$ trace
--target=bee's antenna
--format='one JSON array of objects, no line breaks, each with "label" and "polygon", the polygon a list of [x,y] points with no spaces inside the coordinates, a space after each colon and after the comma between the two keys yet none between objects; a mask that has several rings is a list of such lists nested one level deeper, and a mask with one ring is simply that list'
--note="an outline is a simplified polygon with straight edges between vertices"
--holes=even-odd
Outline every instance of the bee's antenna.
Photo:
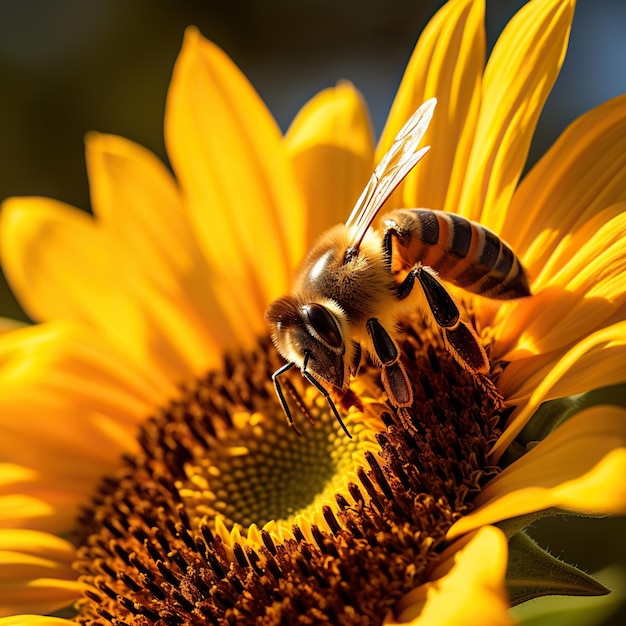
[{"label": "bee's antenna", "polygon": [[352,437],[345,425],[329,393],[320,382],[315,379],[307,370],[308,361],[311,354],[310,350],[304,350],[304,360],[302,368],[302,374],[306,380],[318,390],[326,400],[346,435],[351,439]]},{"label": "bee's antenna", "polygon": [[313,425],[315,425],[315,422],[304,402],[300,394],[296,389],[290,380],[286,378],[283,382],[283,387],[288,393],[297,405],[299,409],[309,422]]},{"label": "bee's antenna", "polygon": [[301,436],[301,432],[296,427],[294,422],[279,380],[278,377],[284,374],[294,366],[294,363],[287,363],[273,373],[271,377],[274,384],[275,390],[281,406],[290,425],[296,433],[297,435]]}]

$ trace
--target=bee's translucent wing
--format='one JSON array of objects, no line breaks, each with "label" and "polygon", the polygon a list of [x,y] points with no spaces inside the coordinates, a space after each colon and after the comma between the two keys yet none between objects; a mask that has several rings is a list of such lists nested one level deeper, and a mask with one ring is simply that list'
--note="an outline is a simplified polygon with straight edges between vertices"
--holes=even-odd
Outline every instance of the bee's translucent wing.
[{"label": "bee's translucent wing", "polygon": [[366,232],[384,203],[399,184],[426,153],[430,147],[417,148],[430,123],[437,100],[433,98],[421,105],[409,119],[397,135],[390,149],[384,156],[372,175],[356,204],[346,224],[350,231],[350,248],[358,249]]}]

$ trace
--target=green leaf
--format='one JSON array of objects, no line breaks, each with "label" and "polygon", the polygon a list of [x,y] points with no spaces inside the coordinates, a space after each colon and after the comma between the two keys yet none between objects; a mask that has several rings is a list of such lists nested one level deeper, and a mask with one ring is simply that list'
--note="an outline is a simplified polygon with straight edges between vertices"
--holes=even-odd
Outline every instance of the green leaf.
[{"label": "green leaf", "polygon": [[564,422],[579,411],[585,394],[579,394],[579,395],[566,397],[546,402],[541,405],[532,417],[521,433],[521,440],[529,443],[542,441]]},{"label": "green leaf", "polygon": [[583,394],[581,401],[581,409],[590,406],[601,404],[609,404],[626,407],[626,383],[596,389]]},{"label": "green leaf", "polygon": [[564,422],[575,414],[580,411],[586,394],[567,397],[543,403],[537,410],[515,440],[505,452],[500,461],[501,467],[506,467],[523,456],[526,452],[539,442],[543,440]]},{"label": "green leaf", "polygon": [[611,592],[606,587],[584,572],[552,556],[529,537],[521,531],[514,534],[509,540],[509,559],[507,571],[507,584],[510,596],[511,605],[513,606],[534,598],[549,595],[593,596],[604,595]]},{"label": "green leaf", "polygon": [[608,626],[608,624],[623,624],[623,608],[626,604],[626,590],[624,590],[624,571],[617,567],[603,570],[598,574],[616,590],[610,594],[600,597],[576,597],[552,596],[540,598],[514,607],[511,612],[515,620],[522,626]]}]

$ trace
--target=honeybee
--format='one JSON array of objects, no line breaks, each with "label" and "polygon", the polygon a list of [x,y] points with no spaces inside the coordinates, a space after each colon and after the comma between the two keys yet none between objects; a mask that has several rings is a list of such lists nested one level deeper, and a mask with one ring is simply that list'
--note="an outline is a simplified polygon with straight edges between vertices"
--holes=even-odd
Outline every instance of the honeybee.
[{"label": "honeybee", "polygon": [[417,306],[412,295],[422,292],[426,310],[441,331],[447,349],[462,367],[473,373],[488,373],[489,365],[487,355],[472,325],[462,318],[460,308],[439,279],[448,281],[472,293],[496,299],[511,299],[530,295],[527,277],[518,259],[510,247],[485,227],[454,214],[426,209],[402,209],[393,211],[382,217],[383,235],[371,225],[393,191],[430,148],[418,146],[431,120],[437,102],[434,98],[424,103],[408,120],[375,170],[345,224],[336,225],[324,233],[313,246],[299,269],[291,294],[280,297],[269,305],[266,313],[275,346],[287,363],[273,373],[272,378],[278,398],[291,426],[293,420],[278,378],[296,365],[307,381],[314,385],[325,398],[345,432],[349,434],[326,387],[348,390],[351,376],[356,375],[363,347],[381,370],[382,383],[391,404],[398,409],[409,407],[413,401],[413,391],[393,335],[396,321],[401,314]]}]

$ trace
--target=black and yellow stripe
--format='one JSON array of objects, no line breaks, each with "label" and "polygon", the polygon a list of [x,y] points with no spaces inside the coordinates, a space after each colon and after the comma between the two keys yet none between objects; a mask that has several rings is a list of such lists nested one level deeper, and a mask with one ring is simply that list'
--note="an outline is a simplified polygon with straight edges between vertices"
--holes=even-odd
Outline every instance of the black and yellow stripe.
[{"label": "black and yellow stripe", "polygon": [[511,299],[531,295],[527,278],[519,260],[511,248],[491,231],[477,223],[455,214],[425,209],[400,209],[387,214],[383,219],[386,241],[391,237],[396,241],[392,246],[392,267],[396,270],[400,268],[409,269],[418,264],[433,268],[441,278],[470,292],[496,299]]}]

